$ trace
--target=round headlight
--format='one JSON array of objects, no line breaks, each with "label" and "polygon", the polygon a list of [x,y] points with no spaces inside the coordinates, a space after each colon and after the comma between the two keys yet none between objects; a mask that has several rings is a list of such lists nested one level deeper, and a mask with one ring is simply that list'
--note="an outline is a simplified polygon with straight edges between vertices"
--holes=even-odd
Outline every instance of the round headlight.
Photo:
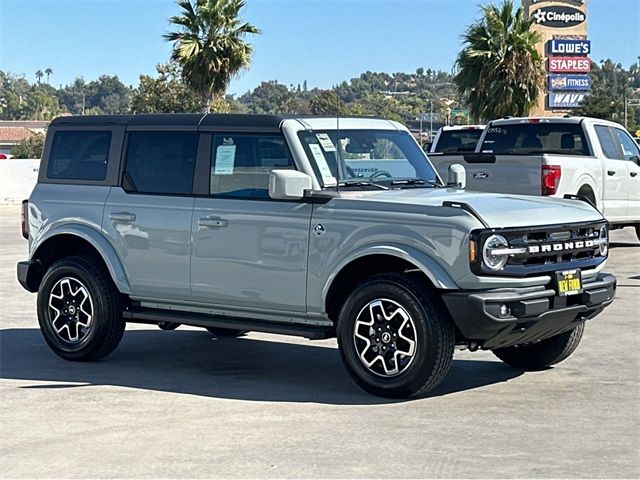
[{"label": "round headlight", "polygon": [[484,263],[489,269],[496,271],[502,269],[507,262],[509,255],[507,254],[497,255],[492,252],[495,250],[508,248],[509,245],[506,239],[500,235],[491,235],[485,242],[482,250]]},{"label": "round headlight", "polygon": [[606,226],[602,226],[599,233],[599,241],[600,239],[599,248],[599,252],[601,256],[606,256],[608,252],[608,230]]}]

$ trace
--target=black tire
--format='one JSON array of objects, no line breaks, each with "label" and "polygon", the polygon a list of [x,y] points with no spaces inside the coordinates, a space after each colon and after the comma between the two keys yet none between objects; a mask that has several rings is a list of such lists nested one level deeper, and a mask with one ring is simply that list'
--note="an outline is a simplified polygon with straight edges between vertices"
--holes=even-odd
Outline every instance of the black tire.
[{"label": "black tire", "polygon": [[218,337],[239,337],[247,333],[247,331],[215,327],[205,327],[207,331],[214,335]]},{"label": "black tire", "polygon": [[164,321],[160,321],[159,323],[158,321],[158,326],[161,330],[168,331],[174,330],[178,328],[181,324],[179,323]]},{"label": "black tire", "polygon": [[581,323],[572,330],[560,334],[529,345],[514,346],[496,349],[492,351],[500,360],[513,367],[525,370],[529,370],[533,371],[545,369],[566,359],[575,351],[579,344],[583,334],[584,328],[584,323]]},{"label": "black tire", "polygon": [[[376,275],[362,283],[351,292],[340,311],[337,328],[338,345],[343,362],[350,376],[365,391],[378,396],[394,398],[408,398],[432,389],[442,382],[450,368],[455,344],[455,332],[452,320],[438,297],[409,275],[395,273]],[[409,329],[406,335],[414,340],[413,355],[397,355],[403,348],[405,353],[411,351],[407,340],[402,340],[404,328]],[[372,323],[370,328],[363,319],[368,316]],[[360,335],[369,335],[367,340],[355,334],[357,329]],[[373,319],[375,308],[379,311]],[[392,347],[383,353],[385,347]],[[385,331],[390,334],[383,338]],[[364,362],[370,362],[369,368]],[[376,331],[381,332],[378,338]]]},{"label": "black tire", "polygon": [[[38,291],[37,308],[40,327],[45,340],[51,349],[58,355],[66,360],[85,361],[97,360],[110,354],[121,341],[125,328],[119,294],[108,273],[103,266],[91,257],[81,256],[62,258],[50,266],[43,278]],[[74,322],[73,311],[76,316]]]},{"label": "black tire", "polygon": [[635,229],[636,235],[639,241],[640,241],[640,224],[637,224],[635,227]]}]

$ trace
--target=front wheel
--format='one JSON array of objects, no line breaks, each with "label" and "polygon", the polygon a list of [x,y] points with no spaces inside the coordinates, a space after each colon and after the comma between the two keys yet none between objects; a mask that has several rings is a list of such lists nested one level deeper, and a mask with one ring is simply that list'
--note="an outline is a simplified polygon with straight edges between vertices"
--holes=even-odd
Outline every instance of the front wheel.
[{"label": "front wheel", "polygon": [[640,224],[637,224],[635,227],[635,229],[636,235],[639,241],[640,241]]},{"label": "front wheel", "polygon": [[61,357],[69,360],[86,361],[99,359],[111,353],[117,346],[122,338],[125,327],[118,293],[107,271],[92,257],[77,256],[64,258],[54,263],[46,272],[39,287],[37,305],[39,323],[45,340],[52,350]]},{"label": "front wheel", "polygon": [[581,323],[572,330],[560,334],[528,345],[518,345],[510,347],[496,349],[492,351],[499,359],[513,367],[525,370],[541,370],[558,363],[566,359],[575,351],[579,344],[583,334],[584,328],[584,323]]},{"label": "front wheel", "polygon": [[356,383],[367,392],[383,397],[402,398],[410,397],[434,388],[444,379],[451,365],[455,341],[454,326],[448,314],[437,297],[408,275],[398,274],[383,274],[375,276],[361,284],[349,295],[339,314],[337,333],[339,349],[347,371]]}]

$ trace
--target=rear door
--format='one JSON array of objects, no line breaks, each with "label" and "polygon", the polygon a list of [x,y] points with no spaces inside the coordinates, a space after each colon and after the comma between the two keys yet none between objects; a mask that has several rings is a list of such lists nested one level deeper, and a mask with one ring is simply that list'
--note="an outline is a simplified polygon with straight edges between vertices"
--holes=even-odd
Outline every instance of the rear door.
[{"label": "rear door", "polygon": [[197,196],[192,218],[193,248],[191,262],[191,281],[194,300],[212,305],[223,306],[245,311],[257,308],[301,312],[306,311],[306,282],[308,247],[312,205],[306,202],[273,200],[268,195],[269,175],[272,169],[295,169],[294,163],[283,135],[278,132],[258,133],[244,133],[229,131],[203,135],[209,139],[210,151],[204,175],[199,175],[198,185],[206,175],[205,190]]},{"label": "rear door", "polygon": [[623,221],[627,218],[629,196],[630,178],[629,161],[625,160],[624,154],[620,143],[620,139],[611,127],[607,125],[594,125],[595,132],[602,151],[604,163],[603,207],[603,215],[610,221]]},{"label": "rear door", "polygon": [[152,298],[167,301],[190,299],[190,254],[191,218],[194,201],[192,189],[199,134],[195,131],[130,131],[127,135],[124,154],[124,165],[121,186],[112,188],[105,205],[103,227],[123,262],[134,297]]}]

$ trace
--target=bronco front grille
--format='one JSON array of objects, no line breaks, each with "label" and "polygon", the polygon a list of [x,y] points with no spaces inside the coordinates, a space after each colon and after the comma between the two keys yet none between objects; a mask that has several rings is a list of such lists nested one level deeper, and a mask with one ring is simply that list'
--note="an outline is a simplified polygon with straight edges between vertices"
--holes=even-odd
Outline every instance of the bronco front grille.
[{"label": "bronco front grille", "polygon": [[472,234],[480,253],[486,239],[493,234],[502,235],[508,242],[510,251],[514,252],[509,256],[506,264],[501,270],[493,271],[484,266],[482,262],[482,255],[478,255],[478,259],[472,263],[472,270],[479,275],[497,275],[522,277],[539,275],[544,273],[566,269],[579,268],[584,269],[593,268],[605,260],[606,256],[600,255],[600,231],[602,227],[607,225],[606,221],[588,223],[521,228],[491,229],[477,231]]}]

